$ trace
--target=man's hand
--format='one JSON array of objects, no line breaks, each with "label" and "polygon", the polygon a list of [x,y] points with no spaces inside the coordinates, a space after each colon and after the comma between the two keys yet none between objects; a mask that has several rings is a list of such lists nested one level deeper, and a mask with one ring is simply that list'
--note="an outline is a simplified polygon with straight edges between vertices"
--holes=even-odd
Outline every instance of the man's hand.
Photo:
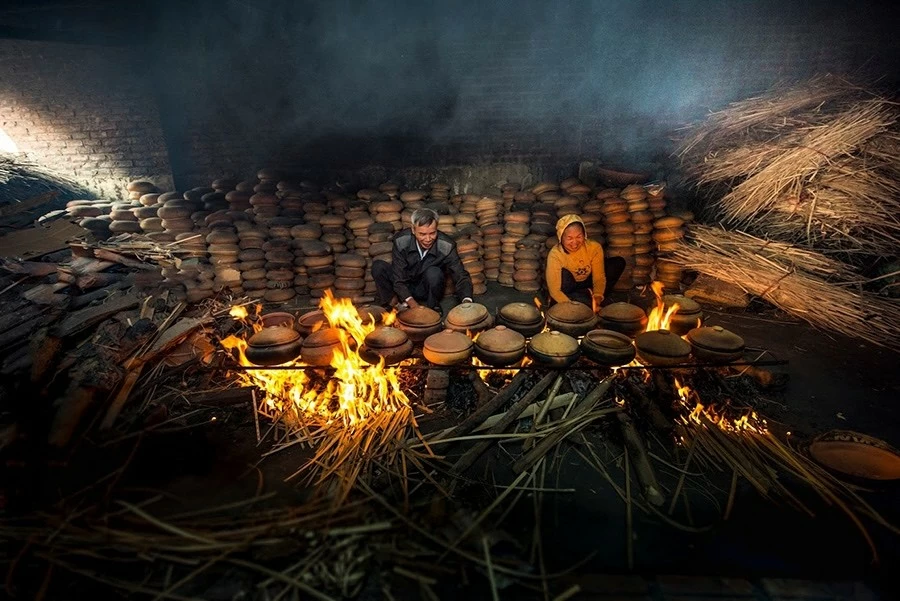
[{"label": "man's hand", "polygon": [[419,304],[414,298],[410,297],[406,302],[409,308],[416,308],[420,305]]}]

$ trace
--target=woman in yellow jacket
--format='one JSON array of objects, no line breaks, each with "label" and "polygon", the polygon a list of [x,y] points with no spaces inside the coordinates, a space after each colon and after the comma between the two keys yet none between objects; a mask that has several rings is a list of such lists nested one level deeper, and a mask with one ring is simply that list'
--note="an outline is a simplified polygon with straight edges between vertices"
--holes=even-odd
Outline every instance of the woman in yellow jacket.
[{"label": "woman in yellow jacket", "polygon": [[597,308],[627,267],[625,260],[619,256],[605,259],[602,247],[597,241],[586,239],[584,223],[578,215],[566,215],[558,220],[555,229],[560,242],[548,253],[545,275],[551,302],[577,301]]}]

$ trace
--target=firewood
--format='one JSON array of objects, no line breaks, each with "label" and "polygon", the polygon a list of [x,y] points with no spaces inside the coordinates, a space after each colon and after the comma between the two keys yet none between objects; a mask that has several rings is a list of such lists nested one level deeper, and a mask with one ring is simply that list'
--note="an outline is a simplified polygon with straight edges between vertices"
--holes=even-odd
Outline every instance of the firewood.
[{"label": "firewood", "polygon": [[132,295],[124,295],[110,300],[102,305],[79,310],[71,313],[55,326],[51,334],[60,338],[64,338],[84,330],[115,314],[137,306],[141,300],[136,296]]},{"label": "firewood", "polygon": [[30,337],[35,330],[50,323],[54,318],[53,314],[44,313],[24,321],[17,326],[6,331],[0,334],[0,350],[5,350],[23,342]]},{"label": "firewood", "polygon": [[662,506],[665,502],[665,498],[649,459],[645,446],[631,419],[625,411],[617,413],[617,418],[626,447],[635,467],[635,472],[644,498],[650,503],[656,506]]},{"label": "firewood", "polygon": [[529,374],[525,371],[519,371],[513,378],[492,400],[485,403],[479,407],[459,425],[440,438],[454,438],[464,436],[469,434],[484,421],[503,406],[511,399],[518,389],[528,378]]},{"label": "firewood", "polygon": [[653,428],[664,435],[668,435],[674,429],[674,424],[668,419],[664,415],[658,405],[651,401],[639,386],[630,381],[626,381],[626,385],[629,395],[628,401],[630,406],[641,412]]},{"label": "firewood", "polygon": [[[498,434],[506,430],[518,417],[524,410],[531,403],[547,389],[557,377],[556,373],[551,371],[547,374],[531,389],[520,399],[510,407],[496,425],[487,432],[491,434]],[[482,454],[494,443],[496,439],[489,439],[475,443],[453,466],[451,471],[459,475],[473,465]]]},{"label": "firewood", "polygon": [[54,263],[31,261],[18,261],[6,259],[0,260],[0,267],[12,273],[20,274],[35,277],[43,277],[57,272],[58,265]]},{"label": "firewood", "polygon": [[49,308],[45,306],[40,306],[26,302],[22,305],[14,306],[7,308],[8,312],[0,316],[0,332],[4,332],[9,329],[16,326],[40,314],[47,312]]},{"label": "firewood", "polygon": [[80,290],[89,290],[95,288],[107,286],[111,284],[120,282],[126,280],[127,274],[115,273],[91,273],[76,277],[75,284]]},{"label": "firewood", "polygon": [[126,288],[132,285],[134,280],[132,274],[128,274],[125,279],[113,283],[106,286],[78,296],[72,297],[70,305],[70,309],[80,309],[85,307],[96,301],[105,299],[113,295],[119,290]]},{"label": "firewood", "polygon": [[63,283],[57,283],[55,284],[40,284],[22,293],[22,297],[36,304],[63,307],[67,305],[71,297],[65,295],[56,293],[68,287],[69,284]]},{"label": "firewood", "polygon": [[158,271],[159,269],[158,265],[143,262],[128,258],[112,250],[103,248],[96,248],[93,253],[96,258],[114,262],[128,267],[141,270]]},{"label": "firewood", "polygon": [[74,385],[74,382],[67,391],[64,399],[52,422],[48,439],[49,444],[58,447],[65,447],[69,443],[83,416],[93,404],[98,392],[95,388],[91,387]]},{"label": "firewood", "polygon": [[495,397],[497,393],[487,386],[481,377],[478,371],[473,370],[469,374],[469,379],[473,386],[476,396],[476,406],[480,406],[487,402],[491,399]]},{"label": "firewood", "polygon": [[43,381],[46,374],[50,372],[55,363],[57,355],[62,347],[62,339],[49,335],[49,329],[45,327],[40,329],[36,335],[31,338],[29,353],[31,360],[31,372],[30,379],[32,383],[37,383]]}]

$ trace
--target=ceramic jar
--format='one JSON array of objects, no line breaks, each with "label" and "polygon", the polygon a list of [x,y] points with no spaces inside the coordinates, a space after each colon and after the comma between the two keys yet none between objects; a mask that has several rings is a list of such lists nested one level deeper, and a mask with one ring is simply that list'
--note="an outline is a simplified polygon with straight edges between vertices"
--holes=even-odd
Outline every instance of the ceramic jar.
[{"label": "ceramic jar", "polygon": [[266,366],[279,365],[296,359],[301,353],[301,348],[303,340],[298,332],[291,328],[282,326],[265,327],[249,338],[245,355],[248,361],[256,365]]},{"label": "ceramic jar", "polygon": [[304,335],[310,335],[313,331],[322,327],[327,327],[328,323],[324,313],[322,310],[315,310],[302,314],[297,320],[295,327],[297,331]]},{"label": "ceramic jar", "polygon": [[326,366],[330,365],[335,352],[342,348],[342,337],[348,339],[348,344],[353,345],[353,339],[341,330],[335,328],[325,327],[314,332],[307,337],[303,342],[300,355],[303,362],[309,365],[316,366]]},{"label": "ceramic jar", "polygon": [[601,365],[613,367],[627,365],[635,358],[636,352],[632,339],[624,334],[611,330],[596,329],[586,333],[580,343],[580,347],[582,354],[592,361]]},{"label": "ceramic jar", "polygon": [[294,326],[295,319],[293,314],[286,312],[273,312],[261,315],[260,318],[263,327],[268,327],[281,326],[289,328],[293,328]]},{"label": "ceramic jar", "polygon": [[664,366],[681,364],[689,361],[691,345],[677,335],[667,330],[657,330],[639,334],[635,339],[635,343],[638,359],[647,364]]},{"label": "ceramic jar", "polygon": [[616,302],[602,308],[600,315],[603,329],[616,331],[631,337],[634,337],[645,329],[647,322],[647,317],[643,309],[633,304],[621,302]]},{"label": "ceramic jar", "polygon": [[699,360],[714,363],[729,363],[741,359],[744,351],[744,340],[739,336],[719,326],[693,328],[687,334],[687,339],[691,346],[694,357]]},{"label": "ceramic jar", "polygon": [[682,336],[686,334],[691,330],[700,326],[702,315],[702,310],[699,304],[691,298],[680,295],[666,295],[661,298],[666,310],[678,303],[679,308],[671,317],[668,329],[677,335]]},{"label": "ceramic jar", "polygon": [[467,361],[472,353],[473,343],[469,337],[462,333],[447,329],[441,332],[430,335],[424,340],[423,353],[426,359],[433,364],[445,366],[453,365]]},{"label": "ceramic jar", "polygon": [[383,359],[385,365],[393,365],[402,361],[409,357],[413,350],[413,344],[406,333],[398,328],[387,326],[381,326],[376,328],[366,336],[363,343],[358,352],[362,359],[371,364],[377,364],[379,359]]},{"label": "ceramic jar", "polygon": [[545,320],[544,316],[538,308],[532,304],[521,302],[515,302],[503,306],[499,311],[497,317],[497,323],[503,325],[512,330],[516,331],[526,337],[531,337],[541,332],[545,326]]},{"label": "ceramic jar", "polygon": [[446,328],[457,332],[474,334],[485,330],[493,325],[493,319],[486,307],[482,304],[471,302],[467,302],[454,307],[448,312],[444,322]]},{"label": "ceramic jar", "polygon": [[365,305],[357,308],[357,311],[363,324],[368,324],[373,323],[377,326],[383,323],[384,317],[387,312],[387,310],[378,305]]},{"label": "ceramic jar", "polygon": [[577,360],[579,352],[578,340],[568,335],[557,331],[546,331],[538,334],[531,339],[528,346],[528,353],[538,364],[554,367],[567,367]]},{"label": "ceramic jar", "polygon": [[427,337],[440,331],[442,328],[440,315],[432,309],[422,306],[408,309],[398,314],[396,322],[396,326],[403,330],[413,342],[419,342],[424,341]]},{"label": "ceramic jar", "polygon": [[573,337],[580,337],[593,329],[597,322],[597,317],[590,306],[575,301],[568,301],[555,304],[547,310],[547,324],[550,329],[558,331]]},{"label": "ceramic jar", "polygon": [[501,325],[480,333],[475,341],[474,351],[477,358],[487,365],[498,367],[509,366],[519,361],[524,357],[526,349],[525,337],[520,333]]}]

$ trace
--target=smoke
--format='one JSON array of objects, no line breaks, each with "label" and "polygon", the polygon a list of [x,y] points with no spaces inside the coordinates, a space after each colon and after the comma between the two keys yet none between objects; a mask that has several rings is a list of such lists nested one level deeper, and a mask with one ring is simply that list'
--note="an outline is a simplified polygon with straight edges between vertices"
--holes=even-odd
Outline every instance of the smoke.
[{"label": "smoke", "polygon": [[897,21],[893,3],[793,3],[770,0],[736,2],[623,0],[556,2],[499,1],[427,2],[416,0],[297,2],[289,0],[205,0],[169,6],[156,25],[157,72],[168,113],[184,115],[168,125],[175,130],[203,127],[226,131],[260,159],[291,152],[308,162],[433,162],[527,155],[545,159],[602,156],[640,161],[659,153],[670,130],[728,102],[763,90],[779,81],[803,78],[822,71],[852,71],[863,66],[894,69],[889,75],[896,82],[897,42],[889,24]]}]

